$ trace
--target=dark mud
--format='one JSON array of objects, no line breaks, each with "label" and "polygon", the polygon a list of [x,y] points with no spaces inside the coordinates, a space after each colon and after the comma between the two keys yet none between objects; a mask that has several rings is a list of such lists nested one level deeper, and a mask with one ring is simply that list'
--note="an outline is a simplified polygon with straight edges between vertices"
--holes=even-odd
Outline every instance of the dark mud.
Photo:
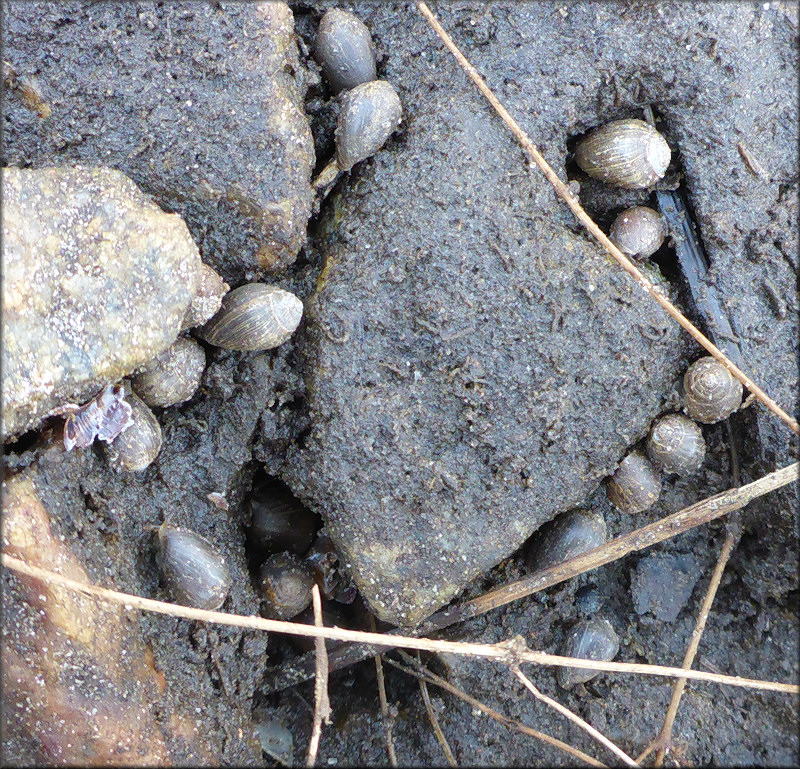
[{"label": "dark mud", "polygon": [[[749,373],[783,406],[797,410],[797,91],[796,7],[780,4],[552,3],[443,3],[434,10],[561,176],[567,175],[570,142],[590,127],[654,104],[663,119],[724,302]],[[597,252],[539,176],[525,168],[524,156],[410,3],[360,4],[352,7],[372,31],[379,54],[379,74],[397,87],[407,113],[403,130],[380,155],[343,178],[310,230],[310,243],[280,283],[307,300],[315,292],[324,261],[352,272],[337,290],[370,302],[370,276],[391,266],[392,245],[401,238],[403,259],[425,289],[457,263],[465,252],[476,260],[489,232],[494,240],[516,237],[522,251],[531,232],[541,241],[578,243],[601,262],[607,284],[625,292],[625,280]],[[164,598],[155,572],[151,527],[169,515],[226,549],[236,582],[226,610],[254,614],[258,605],[246,563],[247,495],[260,464],[297,486],[320,421],[305,386],[320,379],[319,360],[343,362],[317,322],[353,308],[319,301],[297,337],[275,353],[247,355],[211,351],[202,389],[191,402],[158,414],[165,434],[162,456],[141,480],[116,477],[96,451],[70,455],[36,446],[10,464],[30,464],[53,525],[97,582],[142,595]],[[294,734],[295,762],[302,762],[310,731],[311,684],[267,697],[258,690],[264,668],[297,653],[293,642],[143,614],[138,628],[167,684],[155,710],[174,762],[273,763],[261,755],[248,721],[254,706],[280,717]],[[722,580],[696,663],[699,668],[757,678],[798,682],[796,499],[787,491],[749,505],[743,516],[744,535]],[[679,665],[724,535],[723,522],[679,536],[656,551],[695,558],[702,575],[673,623],[636,613],[629,586],[642,555],[636,555],[452,629],[446,637],[492,643],[520,633],[531,647],[556,653],[580,613],[574,594],[585,584],[596,584],[604,613],[621,638],[620,660]],[[682,764],[794,765],[798,757],[796,698],[699,683],[688,686],[676,723],[672,757]],[[672,688],[664,679],[603,675],[566,693],[557,687],[553,670],[531,670],[535,684],[570,707],[635,756],[659,731]],[[332,725],[323,731],[319,764],[388,764],[371,662],[332,676]],[[435,710],[459,763],[466,765],[571,765],[565,754],[475,715],[470,707],[431,687]],[[186,185],[162,186],[160,174],[119,162],[162,206],[183,214],[204,255],[232,283],[246,271],[228,261],[239,243],[252,255],[254,240],[231,207],[192,195],[178,207]],[[429,664],[473,695],[513,717],[611,762],[584,734],[531,699],[502,666],[448,657]],[[622,517],[589,482],[575,500],[604,511],[612,537],[655,520],[733,484],[727,430],[721,425],[704,428],[709,458],[696,477],[666,479],[660,503],[644,513]],[[444,765],[415,681],[387,667],[388,698],[398,708],[392,731],[400,764]],[[756,405],[732,419],[743,483],[797,458],[785,428]],[[43,145],[34,113],[20,123],[20,103],[6,114],[6,163],[108,162],[102,144]],[[663,370],[651,372],[658,384],[624,437],[611,433],[594,451],[621,455],[671,397]],[[621,207],[648,197],[614,193],[581,179],[581,200],[605,227]],[[521,552],[467,586],[464,598],[523,575]],[[96,41],[113,40],[125,25],[123,5],[91,6],[108,22],[91,28]],[[381,295],[400,326],[388,332],[403,340],[409,297],[401,289]],[[356,359],[349,370],[321,373],[340,402],[348,380],[366,386]],[[327,3],[294,6],[297,28],[310,36]],[[35,742],[12,732],[8,759],[35,761]],[[39,47],[35,52],[17,49],[16,70],[43,78]],[[592,325],[581,335],[577,353],[606,348],[612,340]],[[699,356],[699,351],[670,332],[672,364]],[[489,249],[493,288],[504,288],[502,258]],[[42,36],[57,41],[69,21],[44,20]],[[52,82],[74,79],[82,56],[76,52]],[[762,166],[759,176],[747,166],[737,145],[743,142]],[[580,474],[586,465],[566,451],[562,472]],[[470,323],[466,308],[450,307],[454,329]],[[192,740],[182,742],[172,712],[192,727]],[[644,345],[620,322],[620,346]],[[218,510],[206,497],[211,491],[225,494],[230,510]],[[602,386],[616,364],[612,358],[595,372]],[[134,107],[120,100],[117,115],[130,124]],[[384,469],[363,465],[364,479],[372,484]],[[321,485],[302,489],[309,498],[333,493]],[[210,32],[224,63],[226,37]],[[307,96],[316,105],[328,95],[315,85]],[[69,44],[89,54],[77,29]],[[390,176],[401,169],[404,188],[394,189]],[[208,130],[224,136],[223,123],[209,120]],[[411,263],[415,243],[429,255]],[[218,13],[241,13],[238,6],[218,5]],[[578,441],[563,425],[555,437]],[[347,329],[330,327],[328,336],[339,339]],[[87,136],[93,120],[72,129]],[[153,28],[166,34],[156,13]]]}]

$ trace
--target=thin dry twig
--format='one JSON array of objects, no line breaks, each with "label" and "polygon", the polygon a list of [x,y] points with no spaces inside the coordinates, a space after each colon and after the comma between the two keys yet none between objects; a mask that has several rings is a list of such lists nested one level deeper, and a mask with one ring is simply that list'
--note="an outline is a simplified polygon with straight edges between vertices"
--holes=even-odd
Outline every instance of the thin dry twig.
[{"label": "thin dry twig", "polygon": [[623,751],[600,732],[575,713],[540,691],[516,665],[511,665],[511,671],[535,697],[560,713],[584,730],[600,743],[610,750],[628,766],[638,767],[637,763]]},{"label": "thin dry twig", "polygon": [[529,727],[519,721],[505,716],[446,680],[437,675],[405,652],[397,649],[397,653],[410,665],[410,668],[387,657],[385,662],[408,674],[444,689],[506,727],[551,745],[595,767],[606,767],[606,765],[574,747],[557,739]]},{"label": "thin dry twig", "polygon": [[448,762],[451,767],[456,767],[457,763],[453,753],[445,736],[441,729],[438,719],[432,705],[429,695],[426,682],[423,677],[418,677],[418,682],[422,699],[430,722],[436,737]]},{"label": "thin dry twig", "polygon": [[[384,671],[382,663],[381,654],[376,654],[374,658],[376,669],[377,686],[387,751],[391,766],[396,767],[398,766],[392,731],[393,725],[393,721],[390,717],[388,701],[386,694]],[[375,619],[371,614],[369,619],[372,630],[375,631]]]},{"label": "thin dry twig", "polygon": [[[0,559],[2,565],[27,576],[47,581],[124,606],[127,610],[139,609],[167,615],[237,627],[289,634],[368,644],[372,647],[386,650],[396,647],[454,654],[506,661],[509,654],[509,641],[492,644],[471,643],[429,639],[342,629],[337,627],[315,626],[194,608],[140,597],[79,582],[2,553]],[[800,685],[758,680],[694,670],[685,671],[680,668],[632,663],[595,661],[549,654],[525,649],[517,652],[515,643],[515,662],[597,669],[603,671],[636,673],[677,678],[683,677],[722,684],[795,694],[800,694]]]},{"label": "thin dry twig", "polygon": [[647,293],[711,355],[722,364],[752,393],[796,433],[800,434],[800,425],[742,371],[709,339],[692,324],[667,298],[661,289],[653,284],[608,238],[586,212],[542,156],[531,140],[503,106],[474,67],[459,49],[424,2],[416,0],[417,7],[445,45],[514,135],[526,152],[555,189],[556,193],[567,205],[578,219],[620,265],[629,274],[644,288]]},{"label": "thin dry twig", "polygon": [[[324,638],[318,636],[315,640],[315,650],[317,658],[317,669],[315,683],[315,706],[312,733],[309,744],[306,766],[311,768],[315,765],[321,733],[322,723],[329,725],[331,712],[328,691],[328,660]],[[318,587],[315,583],[312,588],[312,599],[315,627],[323,627],[323,616],[320,595]]]}]

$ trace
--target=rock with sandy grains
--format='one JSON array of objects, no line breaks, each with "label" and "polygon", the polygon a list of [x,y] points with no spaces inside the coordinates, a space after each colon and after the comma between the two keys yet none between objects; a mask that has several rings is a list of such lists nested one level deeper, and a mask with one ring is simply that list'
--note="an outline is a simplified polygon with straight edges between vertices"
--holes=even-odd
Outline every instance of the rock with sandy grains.
[{"label": "rock with sandy grains", "polygon": [[33,170],[3,169],[4,220],[3,225],[3,434],[9,437],[37,426],[50,410],[68,401],[82,402],[107,384],[116,381],[165,350],[176,339],[185,312],[197,288],[201,266],[198,250],[181,217],[163,212],[123,174],[113,169],[76,167]]}]

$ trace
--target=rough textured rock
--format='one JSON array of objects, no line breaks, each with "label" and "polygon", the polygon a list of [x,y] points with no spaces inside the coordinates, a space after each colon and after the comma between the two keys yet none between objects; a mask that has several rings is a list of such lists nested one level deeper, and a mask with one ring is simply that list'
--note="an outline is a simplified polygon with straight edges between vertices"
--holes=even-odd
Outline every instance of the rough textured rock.
[{"label": "rough textured rock", "polygon": [[294,260],[303,243],[311,205],[310,174],[314,162],[312,138],[302,108],[302,86],[294,76],[300,72],[291,11],[283,2],[267,2],[224,5],[211,3],[123,4],[21,2],[8,4],[4,16],[4,55],[19,79],[35,74],[41,95],[52,114],[46,120],[14,89],[6,102],[3,158],[8,165],[87,163],[109,165],[124,171],[168,210],[182,214],[205,260],[229,281],[243,282],[244,274],[282,268]]},{"label": "rough textured rock", "polygon": [[83,402],[106,384],[116,381],[167,348],[176,338],[185,312],[195,292],[201,265],[197,248],[180,216],[164,213],[123,174],[113,169],[67,168],[24,170],[8,168],[3,170],[3,258],[3,404],[4,434],[12,435],[37,425],[48,411],[68,401]]},{"label": "rough textured rock", "polygon": [[694,587],[701,574],[700,568],[696,558],[691,553],[683,554],[655,553],[641,559],[634,570],[631,580],[631,591],[636,612],[641,615],[651,613],[658,621],[673,622],[690,599]]}]

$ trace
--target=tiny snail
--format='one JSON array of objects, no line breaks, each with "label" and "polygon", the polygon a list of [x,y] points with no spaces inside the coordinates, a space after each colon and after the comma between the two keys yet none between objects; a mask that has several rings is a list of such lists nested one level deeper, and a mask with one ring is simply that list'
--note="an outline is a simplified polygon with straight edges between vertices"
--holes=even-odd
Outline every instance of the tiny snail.
[{"label": "tiny snail", "polygon": [[696,472],[701,466],[705,456],[706,446],[701,429],[694,421],[680,414],[667,414],[656,420],[652,427],[647,440],[647,453],[653,463],[665,472],[683,474]]},{"label": "tiny snail", "polygon": [[200,277],[197,289],[184,315],[181,327],[182,331],[201,325],[214,316],[221,306],[223,296],[228,292],[230,288],[220,275],[207,264],[202,263]]},{"label": "tiny snail", "polygon": [[[562,656],[575,657],[597,661],[611,661],[619,651],[619,640],[613,628],[608,620],[598,617],[584,620],[573,627],[564,645]],[[558,683],[567,690],[577,683],[585,683],[598,675],[602,671],[585,668],[569,667],[558,667],[557,672]]]},{"label": "tiny snail", "polygon": [[251,523],[249,533],[249,544],[257,553],[289,551],[297,555],[305,553],[311,545],[319,525],[317,517],[297,499],[285,485],[275,480],[272,480],[254,490],[248,503],[251,514]]},{"label": "tiny snail", "polygon": [[165,587],[176,603],[196,608],[212,610],[219,608],[226,598],[231,585],[231,579],[225,559],[206,539],[190,530],[173,526],[165,521],[157,530],[157,558]]},{"label": "tiny snail", "polygon": [[686,409],[689,416],[693,419],[706,424],[711,424],[723,420],[739,408],[743,393],[742,384],[729,372],[725,366],[712,357],[708,356],[698,360],[690,366],[684,377],[684,388],[686,396]]},{"label": "tiny snail", "polygon": [[669,147],[662,135],[646,122],[636,119],[625,119],[611,122],[592,131],[577,145],[575,159],[580,168],[591,177],[611,185],[628,189],[642,189],[650,186],[663,177],[668,167],[671,155]]},{"label": "tiny snail", "polygon": [[164,407],[180,404],[191,398],[199,386],[206,362],[205,352],[194,339],[179,338],[168,348],[147,364],[146,369],[131,380],[131,385],[135,393],[149,406]]},{"label": "tiny snail", "polygon": [[260,568],[258,579],[258,586],[262,599],[261,613],[265,618],[283,620],[291,619],[304,610],[311,602],[311,591],[314,581],[309,567],[290,553],[281,553],[269,557]]},{"label": "tiny snail", "polygon": [[667,233],[666,223],[661,215],[653,209],[646,206],[636,206],[625,210],[618,215],[611,226],[609,233],[609,238],[623,253],[640,258],[646,258],[652,256],[662,245]]},{"label": "tiny snail", "polygon": [[109,465],[117,471],[134,472],[143,470],[155,460],[161,448],[162,442],[161,428],[155,416],[146,404],[135,394],[131,393],[127,395],[131,410],[132,425],[106,446],[105,451]]},{"label": "tiny snail", "polygon": [[277,287],[260,283],[249,283],[232,290],[223,298],[221,310],[197,333],[201,338],[213,345],[227,349],[245,351],[268,350],[279,346],[288,340],[299,324],[303,310],[302,302],[293,294]]},{"label": "tiny snail", "polygon": [[604,517],[599,513],[586,510],[574,510],[558,515],[552,523],[532,545],[529,550],[527,560],[527,568],[531,571],[537,571],[569,559],[605,543],[608,534]]},{"label": "tiny snail", "polygon": [[659,497],[661,485],[659,473],[647,459],[639,451],[633,451],[623,459],[615,472],[608,481],[606,489],[608,498],[622,513],[634,513],[642,511],[653,505]]},{"label": "tiny snail", "polygon": [[314,54],[334,94],[376,79],[376,70],[375,53],[370,33],[366,26],[353,14],[336,8],[327,10],[321,20],[315,45]]}]

